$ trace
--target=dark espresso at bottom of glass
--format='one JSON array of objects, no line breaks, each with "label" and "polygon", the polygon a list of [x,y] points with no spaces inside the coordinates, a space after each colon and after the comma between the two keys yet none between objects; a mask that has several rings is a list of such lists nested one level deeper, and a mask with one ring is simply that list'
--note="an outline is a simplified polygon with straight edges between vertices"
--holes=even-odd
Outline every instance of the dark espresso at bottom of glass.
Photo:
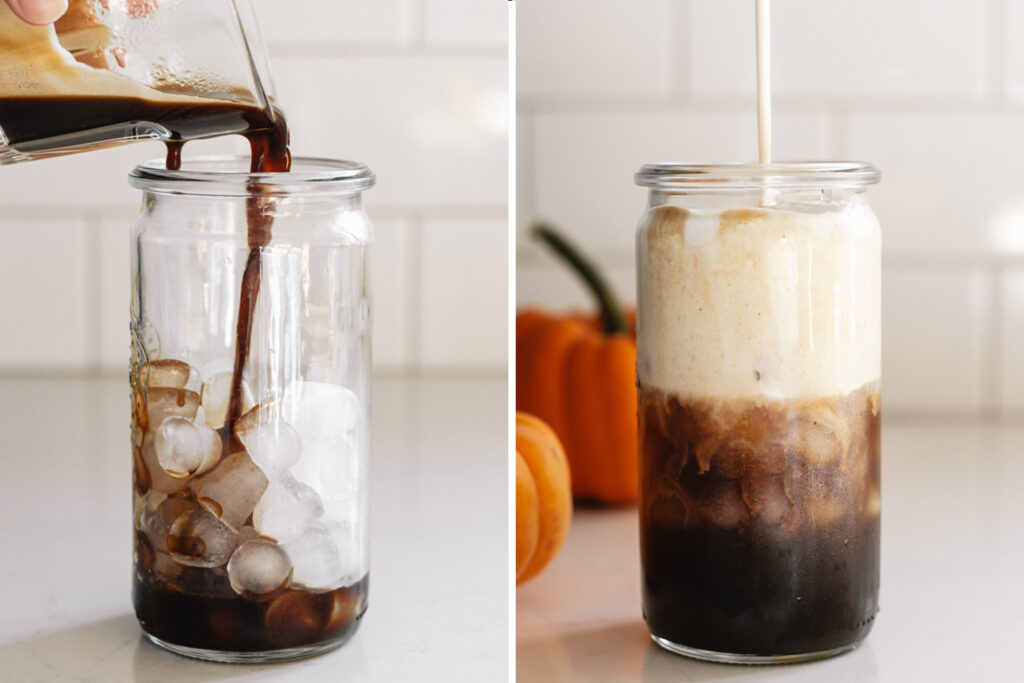
[{"label": "dark espresso at bottom of glass", "polygon": [[[300,648],[327,649],[345,642],[357,629],[367,603],[368,576],[351,586],[327,590],[311,590],[292,587],[255,599],[239,596],[232,591],[224,569],[186,568],[174,583],[137,571],[133,587],[133,599],[136,615],[145,632],[167,645],[206,651],[205,658],[233,659],[231,653],[260,653],[263,661],[275,659],[274,652]],[[210,652],[222,652],[222,657],[211,656]]]},{"label": "dark espresso at bottom of glass", "polygon": [[641,537],[644,615],[652,634],[670,649],[696,649],[705,653],[688,653],[715,659],[715,653],[746,655],[750,661],[832,654],[857,643],[868,634],[878,609],[879,533],[879,408],[877,386],[873,383],[854,392],[825,400],[687,400],[641,386]]}]

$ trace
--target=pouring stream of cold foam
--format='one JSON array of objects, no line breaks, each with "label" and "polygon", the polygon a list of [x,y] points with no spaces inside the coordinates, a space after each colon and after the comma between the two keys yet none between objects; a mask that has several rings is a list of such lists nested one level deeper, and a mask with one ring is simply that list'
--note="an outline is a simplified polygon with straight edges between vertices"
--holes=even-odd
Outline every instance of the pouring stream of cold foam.
[{"label": "pouring stream of cold foam", "polygon": [[756,28],[757,95],[759,164],[771,164],[771,95],[770,72],[770,0],[755,0]]},{"label": "pouring stream of cold foam", "polygon": [[[759,164],[766,165],[771,163],[771,108],[770,59],[770,0],[755,0],[757,87],[758,150]],[[768,188],[766,184],[761,187],[761,206],[770,206],[773,202]]]}]

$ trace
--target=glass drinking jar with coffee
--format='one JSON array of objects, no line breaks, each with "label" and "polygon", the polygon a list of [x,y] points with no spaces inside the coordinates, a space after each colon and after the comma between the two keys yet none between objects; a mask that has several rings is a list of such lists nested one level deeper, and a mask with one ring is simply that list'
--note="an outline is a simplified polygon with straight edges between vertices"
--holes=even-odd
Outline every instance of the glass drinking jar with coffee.
[{"label": "glass drinking jar with coffee", "polygon": [[133,226],[132,273],[132,365],[135,552],[133,595],[136,614],[145,633],[156,643],[181,654],[223,661],[272,661],[314,654],[342,644],[355,630],[366,607],[368,579],[367,505],[370,375],[369,247],[373,232],[361,203],[361,192],[373,185],[373,175],[359,163],[296,158],[289,173],[249,173],[249,159],[211,158],[184,162],[181,170],[166,170],[160,160],[135,168],[130,182],[143,191],[143,207]]},{"label": "glass drinking jar with coffee", "polygon": [[745,663],[798,661],[833,655],[856,646],[870,630],[878,608],[880,480],[880,226],[865,197],[866,186],[878,181],[878,170],[862,163],[794,163],[757,165],[648,165],[635,176],[638,184],[649,188],[649,203],[638,228],[638,364],[640,439],[640,513],[644,615],[655,641],[667,649],[698,658]]}]

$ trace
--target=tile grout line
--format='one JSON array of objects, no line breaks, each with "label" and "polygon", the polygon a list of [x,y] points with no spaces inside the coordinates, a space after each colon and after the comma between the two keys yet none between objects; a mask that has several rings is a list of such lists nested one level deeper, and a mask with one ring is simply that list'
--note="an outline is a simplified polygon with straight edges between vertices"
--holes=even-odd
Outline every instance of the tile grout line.
[{"label": "tile grout line", "polygon": [[406,280],[407,316],[409,324],[406,330],[405,349],[404,348],[405,365],[413,376],[419,376],[423,368],[422,349],[422,338],[424,306],[420,296],[424,290],[423,275],[424,271],[423,262],[424,220],[422,214],[414,213],[409,216],[409,247],[406,259],[409,276]]},{"label": "tile grout line", "polygon": [[[270,44],[268,49],[273,59],[299,59],[316,58],[339,59],[408,59],[413,58],[436,59],[501,59],[506,54],[507,46],[496,44],[439,45],[426,43],[423,38],[412,33],[406,43],[397,45],[351,44],[346,46],[324,41],[304,43],[294,42],[282,42]],[[413,18],[412,23],[420,21]],[[413,32],[420,30],[413,27]]]},{"label": "tile grout line", "polygon": [[667,70],[668,84],[668,91],[670,98],[685,101],[690,93],[689,70],[690,63],[689,54],[690,41],[685,38],[677,42],[672,39],[676,36],[688,36],[690,9],[689,0],[677,0],[669,9],[669,21],[665,23],[668,31],[668,46],[681,45],[682,47],[674,50],[670,47],[666,56],[669,61]]},{"label": "tile grout line", "polygon": [[425,4],[426,0],[410,0],[411,16],[410,25],[410,34],[408,44],[413,50],[415,54],[422,56],[426,46],[426,31]]},{"label": "tile grout line", "polygon": [[827,111],[831,119],[832,150],[831,151],[836,159],[844,159],[855,155],[849,151],[850,146],[849,141],[849,131],[850,127],[849,114],[845,107],[833,103]]},{"label": "tile grout line", "polygon": [[85,325],[84,336],[87,352],[87,358],[85,370],[91,374],[98,374],[102,367],[102,290],[102,222],[98,210],[90,209],[82,214],[88,246],[85,251],[85,271],[84,294],[88,303],[86,307],[88,315]]},{"label": "tile grout line", "polygon": [[997,108],[1005,104],[1007,99],[1005,89],[1005,50],[1006,46],[1005,33],[1001,30],[1005,21],[1007,10],[1005,0],[988,0],[985,7],[987,18],[984,28],[986,34],[984,42],[985,49],[983,53],[981,84],[983,88],[983,100],[991,106]]},{"label": "tile grout line", "polygon": [[991,292],[989,293],[991,309],[987,343],[985,345],[988,357],[983,368],[982,389],[983,409],[1001,416],[1004,411],[1002,386],[1004,314],[1003,308],[1004,300],[1003,293],[1005,282],[1005,265],[996,263],[989,271]]},{"label": "tile grout line", "polygon": [[[516,112],[517,146],[525,138],[529,148],[528,154],[529,164],[524,164],[518,153],[515,160],[517,176],[525,174],[528,191],[521,194],[517,177],[517,203],[520,196],[526,196],[528,200],[523,212],[516,211],[516,224],[511,227],[515,235],[515,261],[517,269],[524,250],[527,254],[536,254],[536,247],[529,238],[529,226],[538,219],[537,208],[538,187],[537,183],[536,160],[538,155],[537,134],[538,127],[535,105],[529,98],[517,102]],[[519,129],[520,114],[525,114],[527,133],[521,136]],[[519,239],[520,229],[525,226],[524,240]],[[535,257],[528,256],[527,261]]]},{"label": "tile grout line", "polygon": [[[538,194],[537,177],[537,159],[538,155],[537,142],[537,116],[534,106],[530,104],[528,122],[529,129],[527,138],[530,149],[529,158],[530,162],[526,169],[528,174],[529,198],[528,213],[527,217],[516,215],[517,224],[525,218],[531,221],[535,220],[537,216],[537,198]],[[517,153],[516,164],[521,163]],[[518,224],[515,229],[518,235]]]},{"label": "tile grout line", "polygon": [[[938,109],[944,114],[1001,114],[1020,115],[1024,110],[1024,103],[981,98],[977,95],[887,95],[853,94],[842,96],[809,94],[783,94],[774,98],[773,109],[780,114],[794,114],[811,112],[829,106],[839,106],[859,113],[909,115],[934,115]],[[616,93],[589,92],[565,97],[543,94],[530,95],[522,101],[529,100],[538,112],[567,115],[590,115],[641,112],[645,113],[678,111],[684,107],[692,113],[744,112],[750,109],[746,98],[727,95],[698,95],[661,94],[650,92],[636,93],[626,96]]]}]

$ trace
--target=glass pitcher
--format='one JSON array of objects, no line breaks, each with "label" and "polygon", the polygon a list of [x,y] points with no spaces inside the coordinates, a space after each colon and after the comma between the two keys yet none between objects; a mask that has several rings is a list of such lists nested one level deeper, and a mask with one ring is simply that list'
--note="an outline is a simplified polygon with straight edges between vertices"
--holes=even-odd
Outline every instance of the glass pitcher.
[{"label": "glass pitcher", "polygon": [[162,0],[148,3],[135,0],[71,0],[68,12],[52,26],[32,26],[18,19],[5,3],[0,2],[0,108],[0,164],[51,157],[143,139],[189,140],[270,128],[279,114],[274,108],[269,63],[250,0]]}]

